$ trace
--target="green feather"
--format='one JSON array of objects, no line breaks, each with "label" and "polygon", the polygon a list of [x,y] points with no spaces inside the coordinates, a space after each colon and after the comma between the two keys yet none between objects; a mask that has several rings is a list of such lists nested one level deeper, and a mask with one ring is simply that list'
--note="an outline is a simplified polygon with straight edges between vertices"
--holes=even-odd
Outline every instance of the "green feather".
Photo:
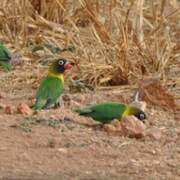
[{"label": "green feather", "polygon": [[[135,107],[128,106],[128,105],[116,102],[107,102],[98,104],[90,106],[89,106],[82,108],[73,110],[76,112],[80,115],[93,118],[93,119],[102,123],[110,123],[112,120],[117,119],[122,120],[120,119],[124,116],[130,115],[134,115],[138,117],[139,119],[139,113],[145,114],[141,110]],[[144,114],[144,118],[146,117]]]},{"label": "green feather", "polygon": [[41,83],[36,95],[36,101],[33,107],[34,110],[39,110],[43,108],[47,108],[52,105],[55,104],[62,93],[63,92],[64,84],[63,80],[57,77],[51,76],[47,76]]},{"label": "green feather", "polygon": [[12,69],[12,65],[10,63],[11,58],[11,54],[9,50],[1,43],[0,44],[0,64],[6,71],[10,71]]},{"label": "green feather", "polygon": [[81,115],[89,117],[92,117],[94,120],[99,121],[103,123],[108,123],[117,118],[117,119],[121,119],[121,118],[127,107],[127,105],[115,102],[105,102],[100,104],[94,105],[87,107],[79,109],[75,109],[75,112],[77,112]]}]

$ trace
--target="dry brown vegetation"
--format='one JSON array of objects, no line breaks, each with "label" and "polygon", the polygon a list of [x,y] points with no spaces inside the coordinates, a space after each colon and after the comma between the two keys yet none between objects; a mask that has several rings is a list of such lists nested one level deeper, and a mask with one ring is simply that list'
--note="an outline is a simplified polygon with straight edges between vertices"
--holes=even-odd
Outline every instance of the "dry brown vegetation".
[{"label": "dry brown vegetation", "polygon": [[179,83],[179,78],[177,73],[179,72],[179,35],[178,25],[180,16],[179,11],[179,3],[175,0],[147,1],[141,0],[127,1],[107,0],[109,1],[93,0],[79,0],[75,1],[69,0],[17,0],[11,1],[5,0],[1,0],[0,19],[2,40],[12,45],[17,50],[21,50],[24,56],[30,55],[28,49],[30,42],[37,43],[45,42],[52,43],[61,47],[67,47],[72,44],[75,48],[75,52],[68,56],[78,64],[78,74],[82,79],[94,84],[109,85],[116,85],[127,84],[145,75],[154,75],[166,81],[174,79],[175,83]]}]

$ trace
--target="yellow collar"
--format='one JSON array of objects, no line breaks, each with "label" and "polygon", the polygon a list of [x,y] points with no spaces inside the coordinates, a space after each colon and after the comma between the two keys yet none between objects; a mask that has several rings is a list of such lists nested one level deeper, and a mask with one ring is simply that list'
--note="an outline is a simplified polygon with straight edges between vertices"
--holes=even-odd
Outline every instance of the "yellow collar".
[{"label": "yellow collar", "polygon": [[64,75],[63,74],[55,73],[48,71],[48,76],[52,76],[57,78],[61,80],[63,83],[64,81]]},{"label": "yellow collar", "polygon": [[129,107],[126,107],[126,109],[123,114],[122,116],[126,116],[129,115],[130,111]]},{"label": "yellow collar", "polygon": [[138,109],[135,107],[128,105],[127,104],[126,109],[123,114],[122,116],[133,115],[137,112],[138,112]]}]

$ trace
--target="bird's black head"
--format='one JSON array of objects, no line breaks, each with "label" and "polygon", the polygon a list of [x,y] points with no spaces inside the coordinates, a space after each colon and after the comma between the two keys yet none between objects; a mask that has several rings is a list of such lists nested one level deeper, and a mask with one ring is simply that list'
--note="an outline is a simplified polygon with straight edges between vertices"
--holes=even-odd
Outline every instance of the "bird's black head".
[{"label": "bird's black head", "polygon": [[145,113],[142,111],[141,110],[137,111],[134,115],[134,116],[144,123],[144,121],[147,117]]},{"label": "bird's black head", "polygon": [[65,59],[60,59],[62,58],[55,60],[52,64],[50,68],[52,72],[57,73],[64,73],[66,70],[71,69],[73,64],[69,62]]}]

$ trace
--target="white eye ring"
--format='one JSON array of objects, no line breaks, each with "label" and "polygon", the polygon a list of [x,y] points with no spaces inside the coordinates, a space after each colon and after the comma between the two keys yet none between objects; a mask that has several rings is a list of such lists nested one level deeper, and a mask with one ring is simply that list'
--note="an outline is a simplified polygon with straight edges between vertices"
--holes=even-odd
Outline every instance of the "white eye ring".
[{"label": "white eye ring", "polygon": [[140,119],[144,119],[145,118],[144,114],[140,114]]},{"label": "white eye ring", "polygon": [[59,65],[63,65],[64,63],[64,61],[60,60],[58,63]]}]

